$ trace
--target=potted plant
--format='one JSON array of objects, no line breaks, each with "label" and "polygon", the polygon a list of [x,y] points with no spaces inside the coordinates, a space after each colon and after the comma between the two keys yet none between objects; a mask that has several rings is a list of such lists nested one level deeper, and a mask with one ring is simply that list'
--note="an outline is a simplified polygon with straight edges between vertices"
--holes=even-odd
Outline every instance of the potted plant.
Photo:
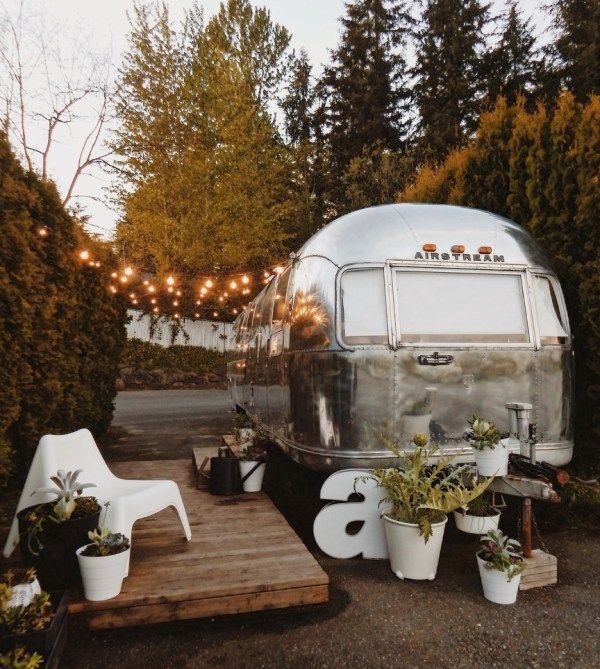
[{"label": "potted plant", "polygon": [[422,399],[413,403],[403,415],[403,435],[410,439],[413,435],[420,434],[424,434],[429,440],[430,432],[429,428],[432,415],[432,399],[429,393]]},{"label": "potted plant", "polygon": [[243,450],[239,460],[240,474],[244,492],[257,492],[261,490],[266,467],[265,456],[265,451],[261,447],[253,446],[248,446]]},{"label": "potted plant", "polygon": [[465,509],[458,509],[454,511],[454,516],[456,528],[466,533],[481,535],[498,528],[500,516],[500,512],[494,505],[493,496],[486,490],[482,495],[469,503]]},{"label": "potted plant", "polygon": [[19,646],[8,652],[0,654],[0,666],[3,669],[36,669],[42,665],[43,657],[37,653],[28,653],[24,647]]},{"label": "potted plant", "polygon": [[95,531],[89,532],[90,543],[77,549],[76,553],[79,564],[86,599],[93,601],[100,601],[114,598],[120,593],[130,554],[130,540],[121,533],[112,533],[105,527],[101,532]]},{"label": "potted plant", "polygon": [[504,535],[500,529],[491,530],[485,535],[480,537],[480,549],[476,555],[485,598],[495,603],[502,604],[512,604],[516,601],[524,563],[521,555],[519,542]]},{"label": "potted plant", "polygon": [[505,476],[508,472],[508,466],[509,452],[507,444],[501,441],[501,436],[493,422],[485,421],[482,417],[474,416],[468,422],[472,430],[465,435],[472,447],[479,476]]},{"label": "potted plant", "polygon": [[19,525],[21,557],[24,563],[35,568],[42,585],[48,591],[65,589],[70,583],[73,573],[78,569],[74,551],[87,542],[87,532],[97,527],[100,514],[100,505],[95,497],[81,496],[83,490],[95,484],[81,484],[76,481],[81,470],[73,472],[60,470],[51,479],[57,487],[37,491],[56,495],[57,501],[37,505],[23,509],[17,515]]},{"label": "potted plant", "polygon": [[[0,577],[0,652],[9,659],[12,653],[14,662],[20,655],[43,658],[47,667],[53,662],[57,663],[65,641],[67,626],[67,605],[64,592],[48,593],[40,590],[34,569],[17,569],[8,571]],[[24,589],[18,590],[23,585]]]},{"label": "potted plant", "polygon": [[402,461],[402,468],[374,469],[371,477],[388,493],[381,503],[390,504],[391,508],[382,515],[392,570],[399,579],[407,578],[421,580],[435,578],[448,513],[465,506],[471,501],[481,495],[492,479],[477,482],[472,488],[467,488],[463,481],[463,475],[467,464],[454,468],[449,467],[452,458],[440,457],[435,465],[428,466],[428,459],[437,453],[437,447],[426,448],[427,442],[425,435],[416,435],[413,439],[414,449],[401,451],[384,436],[386,448],[393,451]]},{"label": "potted plant", "polygon": [[256,437],[256,433],[249,418],[248,418],[246,414],[236,412],[233,419],[234,427],[234,434],[238,443],[242,449],[254,446]]}]

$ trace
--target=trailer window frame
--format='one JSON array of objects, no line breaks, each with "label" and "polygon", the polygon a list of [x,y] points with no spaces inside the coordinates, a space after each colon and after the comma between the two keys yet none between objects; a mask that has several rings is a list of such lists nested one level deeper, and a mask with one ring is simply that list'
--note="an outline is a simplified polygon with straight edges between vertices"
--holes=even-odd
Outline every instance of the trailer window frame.
[{"label": "trailer window frame", "polygon": [[[410,261],[389,261],[387,265],[391,284],[389,293],[393,305],[392,312],[392,330],[391,341],[394,349],[403,348],[446,348],[459,349],[479,348],[496,349],[500,348],[533,350],[539,348],[539,334],[536,320],[534,317],[531,279],[529,270],[526,266],[511,265],[495,268],[477,265],[466,265],[462,263],[450,263],[442,265],[438,263],[425,263]],[[467,273],[491,275],[514,275],[520,278],[523,303],[528,340],[521,342],[479,342],[451,341],[406,342],[402,340],[401,333],[400,318],[397,301],[397,277],[400,272],[449,273],[463,274]]]},{"label": "trailer window frame", "polygon": [[[390,286],[386,263],[375,263],[364,262],[345,265],[339,269],[336,275],[336,307],[335,320],[336,336],[338,340],[345,348],[350,350],[389,349],[392,345],[392,317],[390,298]],[[342,284],[343,275],[347,272],[365,270],[370,269],[378,269],[382,270],[386,308],[385,313],[387,328],[387,341],[379,343],[364,343],[360,344],[349,341],[344,337],[343,316],[343,309],[344,311]]]},{"label": "trailer window frame", "polygon": [[[536,338],[539,348],[556,348],[563,349],[572,347],[572,335],[565,298],[560,284],[556,276],[546,271],[535,269],[528,272],[530,284],[530,299],[536,327]],[[540,326],[540,318],[538,312],[538,305],[534,282],[539,278],[548,280],[555,297],[558,309],[559,317],[559,321],[566,334],[565,342],[553,342],[543,341],[547,338],[541,333]]]}]

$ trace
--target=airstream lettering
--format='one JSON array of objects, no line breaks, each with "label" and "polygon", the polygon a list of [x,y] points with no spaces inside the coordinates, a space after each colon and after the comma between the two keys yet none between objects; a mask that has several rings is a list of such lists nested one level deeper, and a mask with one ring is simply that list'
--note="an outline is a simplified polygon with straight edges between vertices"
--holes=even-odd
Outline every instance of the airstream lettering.
[{"label": "airstream lettering", "polygon": [[525,230],[504,218],[482,211],[442,205],[397,204],[365,209],[339,218],[315,234],[237,318],[234,329],[235,353],[227,368],[233,402],[264,427],[289,455],[311,468],[329,471],[350,467],[373,467],[390,461],[391,455],[380,435],[401,441],[421,431],[463,460],[473,459],[464,437],[467,417],[476,412],[492,419],[502,429],[508,429],[505,403],[511,400],[533,404],[532,421],[537,425],[538,457],[559,466],[572,458],[572,342],[561,288],[545,256]]}]

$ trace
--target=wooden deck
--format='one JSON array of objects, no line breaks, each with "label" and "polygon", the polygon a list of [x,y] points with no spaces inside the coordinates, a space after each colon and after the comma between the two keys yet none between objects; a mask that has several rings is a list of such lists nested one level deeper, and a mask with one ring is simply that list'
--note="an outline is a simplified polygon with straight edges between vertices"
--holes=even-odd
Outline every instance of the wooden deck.
[{"label": "wooden deck", "polygon": [[134,527],[130,572],[118,597],[102,602],[88,602],[81,595],[70,603],[70,613],[86,615],[90,628],[110,628],[206,617],[327,602],[329,595],[329,579],[265,493],[247,493],[231,497],[215,497],[202,489],[198,490],[189,460],[114,463],[112,469],[117,475],[126,478],[163,478],[178,481],[192,530],[192,542],[186,541],[175,512],[169,509],[149,518],[138,521]]}]

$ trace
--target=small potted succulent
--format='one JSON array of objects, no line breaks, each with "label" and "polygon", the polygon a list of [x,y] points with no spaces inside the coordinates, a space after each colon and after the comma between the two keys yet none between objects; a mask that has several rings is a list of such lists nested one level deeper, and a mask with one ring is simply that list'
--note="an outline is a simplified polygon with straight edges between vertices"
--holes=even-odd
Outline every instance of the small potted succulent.
[{"label": "small potted succulent", "polygon": [[480,535],[484,534],[491,530],[498,528],[500,516],[500,512],[494,505],[493,495],[486,490],[482,495],[469,503],[465,509],[458,509],[454,511],[454,516],[456,528],[466,533]]},{"label": "small potted succulent", "polygon": [[476,555],[485,598],[495,603],[502,604],[512,604],[516,602],[521,576],[524,566],[523,558],[520,553],[520,546],[519,542],[504,535],[501,530],[495,529],[480,537],[480,549]]},{"label": "small potted succulent", "polygon": [[258,446],[247,446],[243,450],[239,460],[240,474],[242,485],[244,492],[257,492],[261,490],[266,467],[266,455],[264,449]]},{"label": "small potted succulent", "polygon": [[129,538],[120,533],[111,533],[107,527],[100,531],[96,530],[89,532],[90,543],[77,549],[77,555],[86,599],[93,601],[100,601],[110,599],[117,596],[121,592],[122,584],[127,567],[130,551],[130,542]]},{"label": "small potted succulent", "polygon": [[482,494],[492,479],[477,482],[469,489],[463,482],[466,465],[450,468],[451,458],[439,457],[436,464],[429,465],[428,460],[437,454],[437,447],[427,448],[427,438],[423,435],[416,435],[413,439],[414,449],[401,451],[387,437],[382,437],[386,450],[391,450],[402,460],[399,468],[374,469],[371,476],[361,478],[372,478],[388,494],[381,500],[381,504],[390,504],[391,508],[382,515],[392,570],[397,577],[421,580],[435,578],[448,513],[466,505]]},{"label": "small potted succulent", "polygon": [[0,667],[3,669],[37,669],[42,665],[43,657],[37,652],[29,653],[23,646],[18,646],[8,652],[0,654]]},{"label": "small potted succulent", "polygon": [[97,527],[101,509],[95,497],[81,495],[82,491],[96,485],[89,483],[83,484],[76,482],[81,470],[65,472],[61,469],[51,479],[57,487],[41,489],[37,492],[56,495],[57,501],[32,506],[21,510],[17,515],[19,525],[21,557],[24,563],[35,568],[42,586],[49,591],[65,589],[69,584],[77,566],[75,550],[87,542],[87,532]]},{"label": "small potted succulent", "polygon": [[[10,654],[43,658],[48,667],[50,660],[58,661],[67,629],[67,604],[63,592],[49,593],[40,590],[35,571],[31,569],[17,569],[8,571],[0,577],[0,652],[8,663]],[[6,666],[13,666],[9,662]],[[5,666],[1,661],[0,666]],[[23,666],[29,666],[26,662]]]},{"label": "small potted succulent", "polygon": [[485,421],[482,417],[474,416],[468,422],[471,427],[471,431],[466,433],[465,437],[472,447],[479,476],[505,476],[508,471],[509,450],[507,444],[501,441],[501,436],[493,422]]}]

